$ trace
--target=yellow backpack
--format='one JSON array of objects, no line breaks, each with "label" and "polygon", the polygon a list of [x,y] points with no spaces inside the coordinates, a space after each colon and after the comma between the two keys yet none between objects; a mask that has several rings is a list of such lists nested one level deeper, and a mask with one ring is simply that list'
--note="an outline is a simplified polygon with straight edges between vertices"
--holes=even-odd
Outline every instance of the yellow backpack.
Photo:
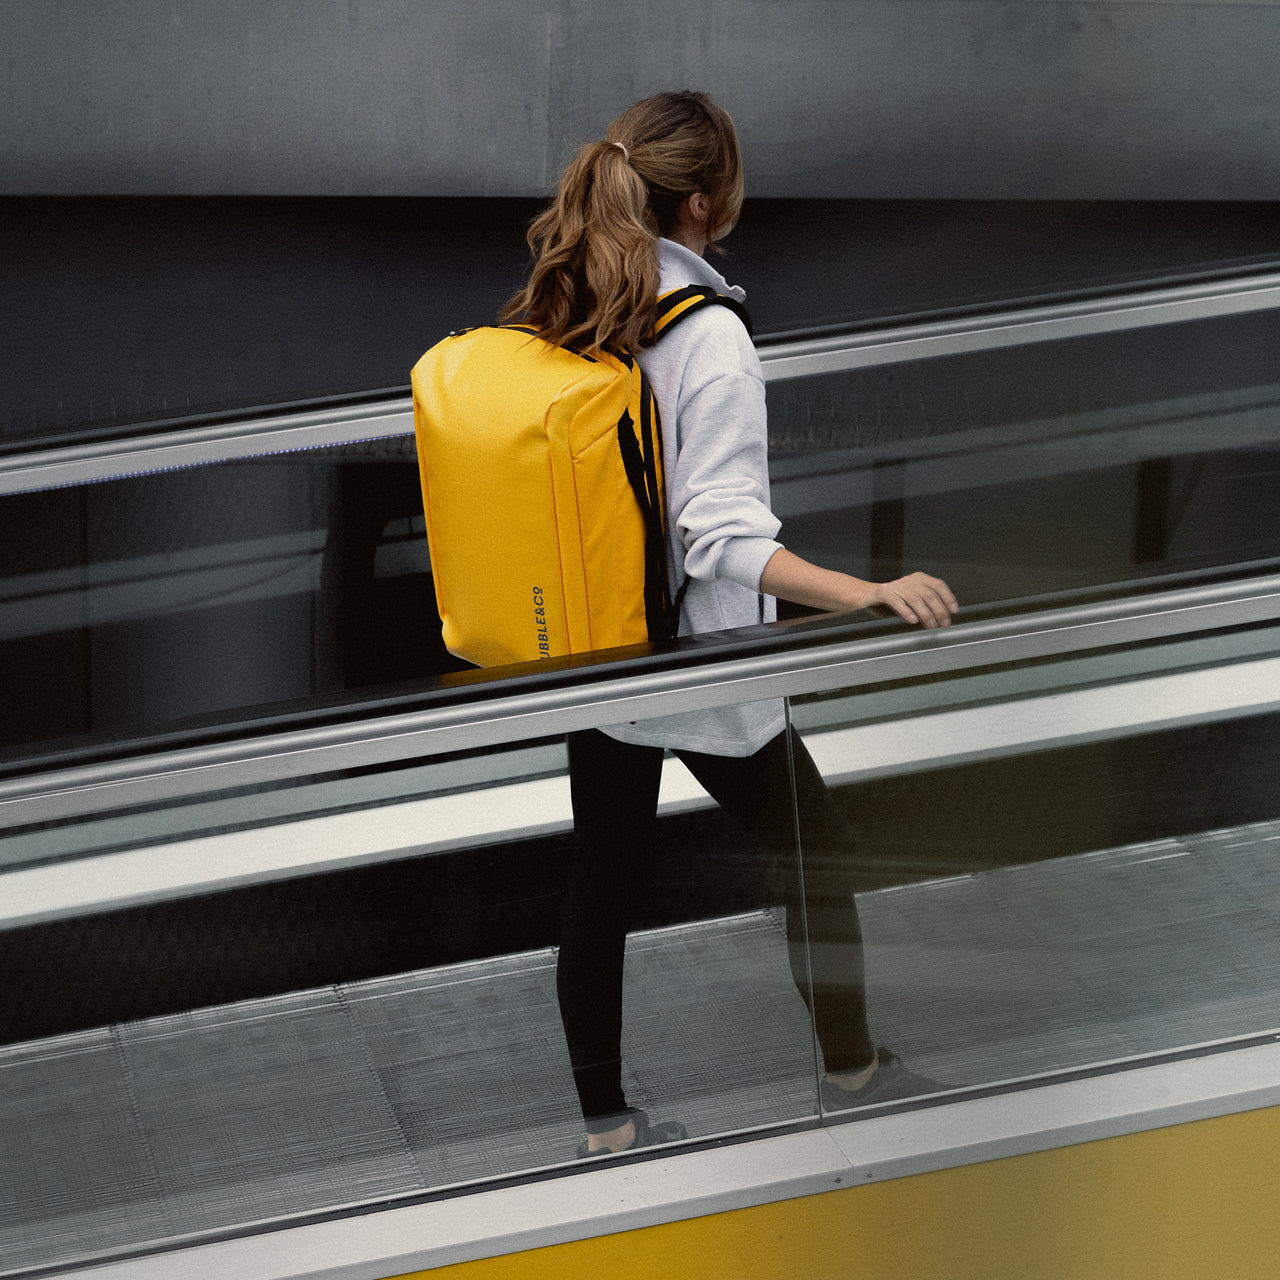
[{"label": "yellow backpack", "polygon": [[[444,643],[450,652],[480,666],[501,665],[673,637],[677,630],[683,587],[673,602],[669,591],[661,429],[657,406],[640,366],[631,355],[583,354],[547,343],[523,325],[483,326],[450,335],[426,352],[412,370],[415,427],[429,546]],[[728,305],[751,327],[742,305],[707,288],[691,286],[660,297],[655,342],[683,317],[706,305]]]}]

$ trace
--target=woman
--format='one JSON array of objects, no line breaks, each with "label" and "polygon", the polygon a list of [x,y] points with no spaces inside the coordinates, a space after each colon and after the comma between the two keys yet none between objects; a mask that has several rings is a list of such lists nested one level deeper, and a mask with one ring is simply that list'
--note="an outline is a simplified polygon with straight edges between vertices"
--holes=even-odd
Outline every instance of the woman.
[{"label": "woman", "polygon": [[[920,573],[881,585],[818,567],[788,552],[775,540],[781,522],[770,512],[764,387],[761,366],[744,326],[726,307],[708,307],[682,321],[657,346],[645,346],[658,294],[695,283],[744,300],[703,258],[736,223],[744,194],[739,148],[731,118],[703,93],[661,93],[635,104],[610,125],[605,140],[585,146],[563,173],[556,199],[529,229],[534,261],[529,283],[504,312],[558,345],[635,352],[655,391],[663,428],[673,597],[687,575],[680,630],[686,634],[772,621],[777,597],[829,611],[876,610],[928,627],[947,626],[958,605],[944,582]],[[622,1096],[620,1059],[623,957],[631,904],[648,864],[664,747],[673,750],[714,798],[790,863],[795,860],[789,755],[793,758],[808,889],[806,901],[812,970],[810,989],[798,877],[789,877],[786,918],[793,975],[813,1014],[824,1056],[823,1105],[829,1111],[926,1091],[932,1083],[908,1072],[894,1055],[873,1045],[866,1020],[857,907],[834,868],[848,842],[840,816],[799,737],[788,732],[781,702],[693,712],[568,736],[576,847],[558,959],[557,988],[573,1072],[588,1136],[578,1155],[602,1155],[685,1136],[679,1123],[652,1124]]]}]

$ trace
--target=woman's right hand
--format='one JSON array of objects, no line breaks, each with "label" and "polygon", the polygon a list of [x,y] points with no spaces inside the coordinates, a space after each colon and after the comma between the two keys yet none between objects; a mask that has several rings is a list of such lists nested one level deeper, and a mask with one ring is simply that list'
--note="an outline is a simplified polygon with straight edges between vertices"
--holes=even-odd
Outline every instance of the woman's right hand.
[{"label": "woman's right hand", "polygon": [[953,615],[960,609],[955,597],[945,582],[933,576],[918,571],[904,577],[885,583],[868,583],[862,607],[881,617],[896,615],[911,623],[918,623],[929,629],[949,626]]},{"label": "woman's right hand", "polygon": [[838,571],[826,569],[807,561],[780,547],[768,561],[760,579],[760,589],[767,594],[812,607],[837,612],[866,609],[879,616],[899,616],[909,623],[919,623],[927,628],[947,627],[959,607],[953,594],[945,582],[920,571],[886,583],[869,582]]}]

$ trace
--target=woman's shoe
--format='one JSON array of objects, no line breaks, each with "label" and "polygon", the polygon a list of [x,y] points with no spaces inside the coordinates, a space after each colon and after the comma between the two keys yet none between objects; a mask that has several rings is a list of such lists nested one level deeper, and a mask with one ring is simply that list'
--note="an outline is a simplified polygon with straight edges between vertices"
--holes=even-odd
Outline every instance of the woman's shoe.
[{"label": "woman's shoe", "polygon": [[868,1082],[859,1089],[845,1089],[829,1079],[824,1079],[820,1085],[820,1101],[824,1113],[837,1112],[892,1101],[896,1101],[943,1091],[944,1086],[930,1078],[908,1070],[893,1051],[885,1047],[878,1047],[877,1052],[879,1064]]},{"label": "woman's shoe", "polygon": [[687,1138],[686,1128],[681,1122],[672,1121],[650,1124],[647,1112],[631,1107],[626,1114],[634,1125],[636,1133],[632,1143],[620,1151],[614,1151],[608,1148],[590,1150],[585,1142],[577,1147],[577,1157],[582,1160],[629,1152],[640,1148],[654,1146]]}]

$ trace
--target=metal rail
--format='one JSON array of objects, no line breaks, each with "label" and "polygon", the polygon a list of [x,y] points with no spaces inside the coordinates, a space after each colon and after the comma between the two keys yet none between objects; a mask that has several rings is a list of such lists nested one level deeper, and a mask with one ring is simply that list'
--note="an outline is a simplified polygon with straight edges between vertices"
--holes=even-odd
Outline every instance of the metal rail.
[{"label": "metal rail", "polygon": [[1110,646],[1148,643],[1174,636],[1275,621],[1280,618],[1280,575],[1188,588],[1117,601],[1041,611],[1020,616],[958,624],[943,630],[813,644],[810,636],[767,653],[707,662],[710,641],[700,644],[697,656],[660,671],[636,672],[625,663],[584,662],[581,679],[504,695],[500,672],[421,710],[275,733],[85,765],[0,781],[0,820],[13,825],[55,820],[122,807],[164,803],[203,793],[480,748],[681,711],[913,679],[1007,663],[1050,658]]},{"label": "metal rail", "polygon": [[1252,312],[1280,307],[1280,274],[1267,274],[1232,281],[1141,291],[1099,299],[1010,309],[981,316],[906,325],[896,328],[782,343],[761,352],[768,381],[833,373],[900,362],[1110,333]]},{"label": "metal rail", "polygon": [[[766,381],[779,381],[915,360],[1170,324],[1280,308],[1280,273],[1269,273],[1228,281],[1131,292],[1100,299],[1014,308],[977,317],[890,326],[854,334],[763,343],[760,353]],[[26,452],[0,458],[0,495],[66,486],[178,468],[410,434],[414,428],[409,397],[396,397],[354,408],[303,411],[83,445]]]}]

